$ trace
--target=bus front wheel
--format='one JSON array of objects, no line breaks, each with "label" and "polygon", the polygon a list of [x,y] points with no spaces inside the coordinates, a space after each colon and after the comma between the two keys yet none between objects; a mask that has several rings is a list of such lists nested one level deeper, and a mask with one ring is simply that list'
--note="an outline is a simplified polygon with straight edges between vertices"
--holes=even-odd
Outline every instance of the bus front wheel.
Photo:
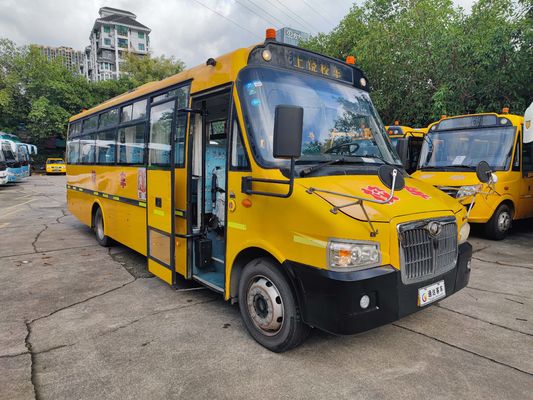
[{"label": "bus front wheel", "polygon": [[96,239],[99,244],[104,247],[109,247],[111,244],[111,238],[105,235],[104,224],[103,216],[100,208],[98,207],[95,212],[93,222],[93,226],[95,233]]},{"label": "bus front wheel", "polygon": [[504,239],[511,228],[512,224],[513,214],[511,207],[507,204],[500,204],[492,216],[490,220],[486,223],[485,228],[486,235],[491,239],[496,240],[500,240]]},{"label": "bus front wheel", "polygon": [[284,275],[280,270],[280,266],[267,258],[261,258],[252,261],[244,267],[239,284],[239,306],[242,318],[249,333],[257,342],[271,351],[280,353],[292,349],[304,341],[308,334],[310,328],[302,321],[299,309],[291,287]]}]

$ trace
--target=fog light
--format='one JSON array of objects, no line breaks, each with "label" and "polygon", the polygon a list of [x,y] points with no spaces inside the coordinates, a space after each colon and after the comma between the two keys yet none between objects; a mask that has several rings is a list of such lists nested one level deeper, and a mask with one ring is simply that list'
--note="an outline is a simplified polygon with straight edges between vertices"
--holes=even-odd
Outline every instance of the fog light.
[{"label": "fog light", "polygon": [[368,295],[363,295],[360,300],[360,307],[363,309],[365,309],[369,307],[370,303],[370,299]]},{"label": "fog light", "polygon": [[471,268],[471,261],[470,259],[467,263],[466,267],[468,271],[469,270],[470,272]]},{"label": "fog light", "polygon": [[263,49],[262,55],[263,59],[268,62],[269,61],[271,60],[272,56],[271,52],[267,49],[265,49],[264,51]]}]

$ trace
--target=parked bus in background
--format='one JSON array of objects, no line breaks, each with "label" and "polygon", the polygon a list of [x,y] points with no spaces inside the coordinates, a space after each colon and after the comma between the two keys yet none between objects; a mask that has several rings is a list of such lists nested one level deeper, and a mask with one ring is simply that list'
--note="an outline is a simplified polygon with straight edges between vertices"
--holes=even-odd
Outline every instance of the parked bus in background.
[{"label": "parked bus in background", "polygon": [[[497,240],[503,239],[510,230],[513,220],[533,217],[533,169],[532,146],[523,142],[523,116],[509,114],[509,110],[505,107],[501,113],[486,113],[443,118],[429,126],[429,132],[423,146],[419,164],[413,176],[420,180],[433,184],[458,200],[468,208],[472,207],[469,214],[469,222],[484,224],[486,234],[489,238]],[[497,178],[492,189],[480,183],[475,172],[476,166],[481,161],[486,161]]]},{"label": "parked bus in background", "polygon": [[0,144],[2,149],[3,155],[5,159],[7,168],[7,175],[8,183],[12,183],[21,182],[23,178],[21,166],[18,157],[16,144],[12,140],[0,138]]},{"label": "parked bus in background", "polygon": [[395,148],[407,172],[412,174],[416,169],[418,163],[424,137],[427,133],[427,128],[414,128],[407,126],[400,126],[397,120],[394,125],[389,126],[385,126],[389,139]]},{"label": "parked bus in background", "polygon": [[16,150],[17,154],[17,158],[20,164],[22,178],[30,177],[31,173],[30,160],[30,155],[27,146],[23,143],[19,143],[15,142]]},{"label": "parked bus in background", "polygon": [[0,185],[4,185],[8,183],[8,179],[7,164],[2,147],[1,141],[0,143]]},{"label": "parked bus in background", "polygon": [[69,124],[67,167],[67,200],[69,210],[81,221],[95,230],[97,242],[106,247],[115,240],[147,256],[148,270],[169,284],[176,285],[179,276],[195,280],[239,304],[244,324],[255,341],[273,351],[282,352],[300,344],[312,326],[335,334],[351,334],[383,325],[416,311],[463,288],[469,282],[471,247],[467,240],[469,229],[464,206],[435,188],[406,175],[369,96],[367,79],[349,56],[347,63],[275,41],[275,30],[269,28],[265,43],[208,60],[203,64],[158,82],[149,83],[72,117]]}]

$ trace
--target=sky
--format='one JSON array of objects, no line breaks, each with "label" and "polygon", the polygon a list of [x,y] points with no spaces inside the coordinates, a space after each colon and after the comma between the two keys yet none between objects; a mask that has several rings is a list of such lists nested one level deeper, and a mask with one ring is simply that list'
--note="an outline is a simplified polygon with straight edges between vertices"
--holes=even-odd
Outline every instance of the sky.
[{"label": "sky", "polygon": [[[0,0],[0,36],[13,40],[18,45],[36,44],[52,46],[66,46],[81,50],[89,44],[89,36],[100,7],[106,6],[130,11],[137,15],[137,20],[151,29],[150,38],[151,51],[155,55],[174,56],[182,60],[190,67],[202,63],[210,57],[215,57],[241,47],[246,47],[264,40],[265,29],[269,27],[279,28],[287,26],[311,33],[328,32],[337,25],[353,4],[353,0],[172,0]],[[455,4],[469,10],[474,0],[454,0]]]}]

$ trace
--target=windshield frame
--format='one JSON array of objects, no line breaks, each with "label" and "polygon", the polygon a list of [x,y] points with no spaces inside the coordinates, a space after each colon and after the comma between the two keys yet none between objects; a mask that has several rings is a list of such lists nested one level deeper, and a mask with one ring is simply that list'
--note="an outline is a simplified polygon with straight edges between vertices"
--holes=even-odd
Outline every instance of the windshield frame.
[{"label": "windshield frame", "polygon": [[[243,127],[246,132],[253,159],[261,168],[268,169],[279,169],[283,170],[288,168],[288,160],[277,160],[273,161],[265,159],[257,146],[256,137],[253,131],[254,125],[244,103],[244,83],[242,79],[243,74],[250,70],[265,70],[279,72],[289,75],[304,75],[310,79],[326,81],[332,84],[349,88],[358,93],[366,94],[374,112],[367,116],[374,118],[379,129],[379,133],[383,139],[383,143],[390,155],[391,161],[385,159],[381,161],[371,162],[367,162],[356,161],[355,159],[373,158],[370,156],[366,157],[357,155],[349,156],[342,156],[347,162],[341,166],[352,168],[363,167],[367,169],[370,167],[378,167],[382,165],[389,164],[401,169],[403,169],[403,165],[394,147],[389,140],[381,118],[370,97],[369,92],[343,81],[310,74],[305,71],[300,71],[279,67],[274,65],[256,64],[250,64],[240,70],[235,83],[240,109],[243,119]],[[309,165],[326,162],[330,159],[322,156],[329,153],[318,153],[316,154],[309,154],[307,160],[296,159],[296,163],[302,165]],[[331,160],[341,156],[331,153]],[[381,153],[382,149],[376,143],[376,146]],[[339,169],[339,164],[334,166]]]},{"label": "windshield frame", "polygon": [[429,146],[433,146],[432,142],[433,140],[432,135],[437,134],[443,134],[450,135],[457,134],[457,132],[470,132],[483,131],[493,129],[508,129],[512,128],[513,138],[512,142],[510,144],[510,154],[506,158],[506,165],[502,167],[491,165],[491,163],[486,160],[493,171],[509,171],[512,167],[513,161],[515,156],[516,141],[519,140],[518,127],[513,124],[509,125],[501,126],[489,126],[473,127],[454,129],[430,130],[424,138],[424,142],[421,151],[417,169],[421,171],[429,171],[427,170],[447,172],[462,170],[465,172],[472,171],[476,168],[476,165],[472,165],[468,167],[461,165],[445,165],[447,166],[422,165],[424,161],[422,155],[427,156],[426,149]]}]

